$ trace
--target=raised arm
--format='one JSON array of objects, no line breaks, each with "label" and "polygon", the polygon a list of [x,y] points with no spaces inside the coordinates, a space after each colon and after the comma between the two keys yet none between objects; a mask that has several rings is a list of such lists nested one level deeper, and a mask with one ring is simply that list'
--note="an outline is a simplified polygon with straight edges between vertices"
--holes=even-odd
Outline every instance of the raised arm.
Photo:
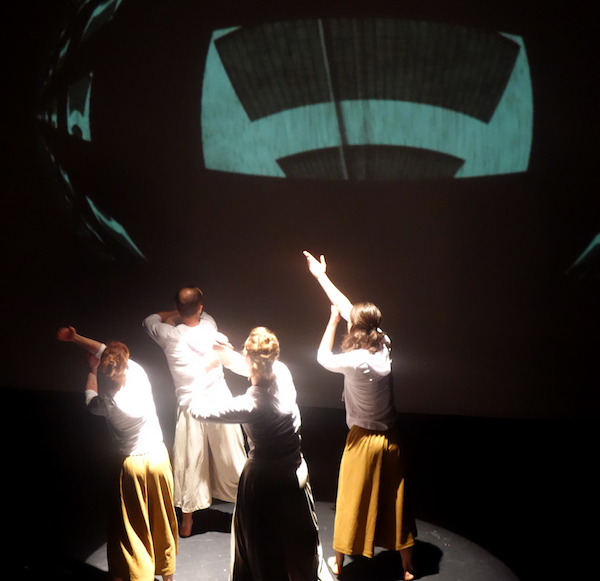
[{"label": "raised arm", "polygon": [[73,326],[60,328],[57,335],[58,340],[65,342],[72,342],[83,348],[87,353],[87,358],[89,366],[89,370],[85,386],[85,392],[86,404],[89,411],[96,415],[107,416],[108,412],[105,404],[101,398],[96,397],[99,393],[97,376],[101,353],[104,349],[104,344],[98,341],[79,335]]},{"label": "raised arm", "polygon": [[88,352],[96,356],[103,347],[103,343],[83,336],[77,333],[73,326],[60,328],[58,331],[57,336],[58,340],[65,342],[72,342],[78,345]]},{"label": "raised arm", "polygon": [[177,310],[172,310],[170,311],[163,311],[155,313],[160,317],[162,322],[175,326],[181,323],[181,316]]},{"label": "raised arm", "polygon": [[331,312],[329,321],[323,335],[321,342],[319,346],[319,350],[332,351],[333,346],[335,338],[336,331],[340,318],[340,313],[338,309],[335,305],[331,305]]},{"label": "raised arm", "polygon": [[[86,383],[86,392],[93,392],[98,396],[98,384],[97,373],[98,367],[100,360],[94,355],[88,352],[87,357],[90,369],[89,368],[88,377]],[[89,398],[94,397],[90,394]]]},{"label": "raised arm", "polygon": [[170,340],[171,335],[179,321],[175,320],[179,315],[177,311],[162,311],[160,312],[154,313],[145,318],[142,324],[149,336],[155,341],[164,349]]},{"label": "raised arm", "polygon": [[311,273],[317,280],[327,295],[331,302],[337,309],[343,318],[348,320],[349,314],[353,306],[349,299],[332,283],[327,274],[327,267],[324,255],[320,255],[320,260],[317,260],[309,251],[304,251],[303,253],[307,260],[308,267]]}]

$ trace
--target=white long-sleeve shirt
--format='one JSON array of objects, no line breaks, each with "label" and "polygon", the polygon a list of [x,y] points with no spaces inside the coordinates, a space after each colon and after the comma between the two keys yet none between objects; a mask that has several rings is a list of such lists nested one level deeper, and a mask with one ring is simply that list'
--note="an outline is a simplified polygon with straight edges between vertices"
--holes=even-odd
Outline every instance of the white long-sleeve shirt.
[{"label": "white long-sleeve shirt", "polygon": [[251,458],[264,461],[299,464],[300,460],[300,443],[299,430],[301,422],[299,410],[296,401],[296,392],[291,373],[283,363],[276,361],[273,366],[275,379],[269,388],[250,386],[245,394],[237,397],[216,399],[205,396],[194,398],[189,405],[189,410],[192,415],[203,421],[243,424],[249,440]]},{"label": "white long-sleeve shirt", "polygon": [[205,371],[217,334],[217,325],[211,316],[203,312],[198,325],[193,327],[182,324],[175,326],[162,322],[161,317],[157,314],[150,315],[142,322],[149,335],[161,346],[164,351],[173,380],[179,407],[188,406],[195,394],[207,394],[217,397],[225,395],[232,397],[224,377],[223,368],[221,364],[207,372]]},{"label": "white long-sleeve shirt", "polygon": [[[106,417],[110,431],[119,453],[126,456],[144,454],[150,452],[163,444],[163,435],[157,415],[150,382],[143,368],[129,358],[125,384],[112,397],[107,395],[100,395],[94,390],[85,390],[86,405],[91,413]],[[99,356],[106,346],[99,351]]]}]

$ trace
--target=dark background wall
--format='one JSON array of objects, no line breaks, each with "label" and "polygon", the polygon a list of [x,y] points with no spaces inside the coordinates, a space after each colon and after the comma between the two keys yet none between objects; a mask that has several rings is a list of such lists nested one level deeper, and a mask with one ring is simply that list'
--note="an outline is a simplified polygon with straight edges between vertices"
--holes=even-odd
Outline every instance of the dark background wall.
[{"label": "dark background wall", "polygon": [[[294,10],[274,2],[171,3],[125,1],[107,31],[79,51],[80,67],[94,70],[91,111],[91,144],[46,129],[33,116],[39,105],[39,82],[64,20],[63,2],[20,2],[6,20],[12,44],[5,54],[8,121],[3,230],[5,332],[2,383],[6,387],[76,391],[81,387],[83,364],[74,350],[53,340],[56,328],[67,323],[98,339],[121,338],[149,371],[156,385],[170,385],[161,353],[142,332],[140,321],[152,311],[170,308],[174,290],[190,281],[203,287],[207,309],[238,348],[253,325],[268,325],[281,337],[283,358],[294,372],[301,405],[340,408],[340,378],[322,371],[315,362],[316,348],[328,314],[328,303],[305,267],[302,249],[327,255],[332,279],[355,301],[373,300],[384,312],[384,326],[393,339],[398,407],[404,412],[510,417],[570,417],[588,414],[593,403],[599,291],[594,280],[564,275],[600,229],[595,188],[597,90],[593,78],[595,36],[587,14],[575,7],[552,7],[529,3],[461,3],[460,8],[434,2],[404,3],[313,3]],[[529,171],[521,174],[423,182],[337,182],[264,178],[207,171],[203,167],[199,118],[204,59],[211,30],[225,26],[282,19],[371,15],[455,23],[519,35],[524,39],[533,83],[534,131]],[[46,165],[39,134],[51,145],[81,195],[87,195],[124,226],[148,260],[143,262],[103,259],[92,244],[75,233],[76,222]]]},{"label": "dark background wall", "polygon": [[270,325],[282,339],[282,358],[293,371],[303,412],[305,449],[317,500],[333,501],[337,463],[345,435],[340,379],[319,369],[314,354],[328,314],[328,304],[304,265],[303,248],[328,255],[332,277],[353,300],[371,299],[383,308],[385,328],[393,338],[398,406],[412,459],[418,517],[460,533],[500,557],[524,580],[595,570],[591,533],[598,503],[592,498],[597,372],[598,286],[593,263],[583,278],[564,274],[600,230],[596,187],[597,145],[596,30],[587,8],[526,2],[461,2],[460,7],[438,2],[369,3],[369,14],[459,23],[523,36],[530,65],[534,98],[534,137],[529,171],[524,174],[434,182],[353,183],[307,182],[220,174],[203,170],[198,122],[203,60],[211,29],[248,22],[297,17],[360,14],[358,3],[304,3],[301,13],[277,3],[221,2],[209,9],[201,2],[143,2],[146,12],[140,17],[140,2],[125,0],[111,36],[80,58],[93,60],[92,148],[62,137],[53,143],[82,189],[125,227],[149,260],[145,263],[108,260],[76,232],[79,222],[66,207],[41,150],[37,87],[60,28],[63,0],[22,0],[4,12],[3,94],[5,98],[2,254],[3,294],[2,440],[7,447],[7,487],[12,497],[5,522],[16,524],[14,561],[22,579],[68,577],[73,564],[60,561],[67,554],[80,562],[104,541],[102,491],[108,454],[105,427],[86,415],[79,396],[86,365],[75,348],[55,342],[56,328],[67,323],[98,339],[121,338],[150,373],[167,442],[173,438],[174,398],[162,353],[142,332],[140,321],[153,310],[169,308],[175,288],[191,281],[205,289],[208,310],[238,347],[254,324]]}]

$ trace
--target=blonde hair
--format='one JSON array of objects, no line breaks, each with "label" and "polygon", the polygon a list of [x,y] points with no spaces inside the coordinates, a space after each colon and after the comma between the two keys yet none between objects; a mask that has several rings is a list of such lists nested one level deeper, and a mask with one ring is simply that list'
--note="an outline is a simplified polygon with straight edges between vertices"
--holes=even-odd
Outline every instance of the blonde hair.
[{"label": "blonde hair", "polygon": [[269,381],[273,381],[273,364],[278,359],[280,352],[280,347],[278,339],[273,332],[264,327],[257,327],[252,329],[244,345],[244,352],[247,356],[250,362],[251,368],[251,375],[259,380],[262,379]]},{"label": "blonde hair", "polygon": [[129,349],[125,344],[117,341],[112,341],[107,344],[106,348],[102,354],[99,366],[99,370],[106,378],[111,380],[114,384],[122,385],[125,379],[129,356]]}]

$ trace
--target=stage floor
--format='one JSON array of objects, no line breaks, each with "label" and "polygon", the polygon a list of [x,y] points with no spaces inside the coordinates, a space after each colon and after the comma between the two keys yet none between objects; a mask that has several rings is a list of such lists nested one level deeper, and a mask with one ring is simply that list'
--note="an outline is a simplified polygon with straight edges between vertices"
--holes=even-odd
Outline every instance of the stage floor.
[{"label": "stage floor", "polygon": [[[401,422],[408,450],[410,475],[419,530],[416,558],[422,577],[466,581],[536,581],[568,575],[570,579],[588,579],[597,568],[594,526],[598,500],[595,482],[597,426],[595,422],[500,419],[401,414]],[[86,412],[81,394],[75,393],[2,389],[5,413],[0,425],[5,449],[7,500],[3,516],[13,529],[5,553],[10,556],[15,578],[25,581],[69,580],[82,581],[105,581],[106,497],[112,453],[105,421]],[[303,453],[308,463],[325,556],[331,556],[333,513],[339,461],[347,432],[344,409],[302,408]],[[228,579],[231,504],[216,504],[197,518],[195,536],[181,540],[176,581]],[[346,567],[341,580],[396,580],[400,565],[386,552],[369,562],[358,558]],[[161,420],[167,446],[172,446],[175,411],[163,402]]]},{"label": "stage floor", "polygon": [[[519,581],[513,572],[497,558],[471,541],[443,528],[418,520],[418,537],[414,550],[415,572],[419,578],[434,579],[438,581]],[[175,581],[228,581],[230,566],[230,530],[233,507],[232,503],[216,503],[212,508],[196,513],[192,537],[180,539]],[[390,581],[404,579],[399,554],[382,550],[377,552],[373,559],[358,557],[346,559],[346,564],[339,581]],[[333,555],[332,544],[334,509],[333,503],[317,502],[316,506],[323,549],[325,559]],[[86,561],[87,565],[101,571],[107,571],[106,545],[101,545]]]}]

